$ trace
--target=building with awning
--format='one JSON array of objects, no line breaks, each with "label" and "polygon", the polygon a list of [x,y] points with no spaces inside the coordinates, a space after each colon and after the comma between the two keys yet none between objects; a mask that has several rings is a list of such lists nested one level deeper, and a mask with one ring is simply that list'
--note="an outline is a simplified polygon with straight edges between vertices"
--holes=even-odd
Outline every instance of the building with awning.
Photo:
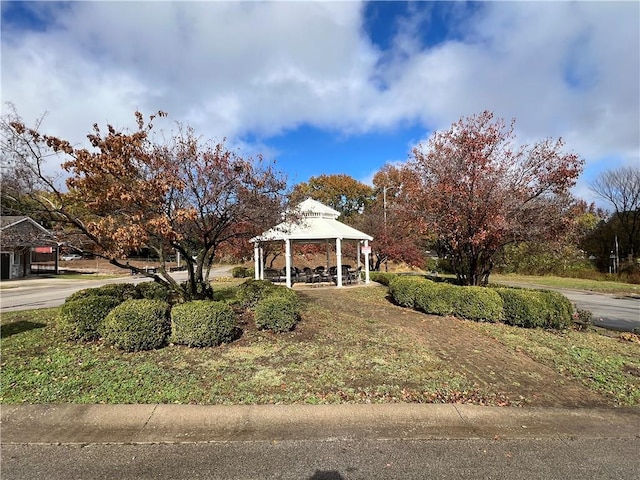
[{"label": "building with awning", "polygon": [[55,262],[55,272],[58,272],[58,244],[54,235],[31,218],[27,216],[0,216],[0,279],[5,280],[27,276],[31,273],[32,253],[51,254]]},{"label": "building with awning", "polygon": [[264,279],[263,244],[270,242],[284,242],[286,281],[286,285],[291,289],[292,246],[296,243],[326,243],[327,249],[335,248],[336,266],[336,285],[341,288],[343,284],[342,271],[342,244],[346,241],[351,241],[357,243],[357,259],[359,268],[361,255],[364,256],[365,283],[369,283],[369,259],[370,247],[369,242],[373,240],[371,236],[339,221],[340,212],[317,201],[309,198],[301,203],[291,211],[284,213],[284,221],[251,240],[254,246],[255,279]]}]

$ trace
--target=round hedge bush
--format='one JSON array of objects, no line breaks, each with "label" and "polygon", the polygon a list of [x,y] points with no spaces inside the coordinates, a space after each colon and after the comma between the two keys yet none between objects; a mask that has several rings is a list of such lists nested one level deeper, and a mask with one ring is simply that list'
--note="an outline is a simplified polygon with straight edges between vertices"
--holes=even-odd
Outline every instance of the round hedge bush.
[{"label": "round hedge bush", "polygon": [[111,310],[122,302],[115,297],[102,295],[91,295],[85,297],[77,298],[71,301],[66,301],[61,308],[59,318],[59,323],[61,331],[67,340],[82,341],[91,341],[99,338],[104,320]]},{"label": "round hedge bush", "polygon": [[126,351],[135,351],[156,349],[164,345],[170,333],[169,304],[160,300],[138,299],[128,300],[114,308],[106,317],[103,324],[103,336],[106,343]]},{"label": "round hedge bush", "polygon": [[284,288],[275,285],[267,280],[261,280],[249,279],[239,285],[237,293],[237,298],[240,304],[245,308],[253,308],[257,303],[261,299],[277,288]]},{"label": "round hedge bush", "polygon": [[573,305],[570,300],[559,292],[544,290],[538,292],[542,300],[546,307],[545,322],[545,327],[559,330],[569,328],[573,322]]},{"label": "round hedge bush", "polygon": [[416,295],[419,287],[424,283],[429,281],[421,277],[405,276],[395,276],[390,279],[389,284],[389,290],[393,299],[398,305],[409,308],[414,308],[415,306]]},{"label": "round hedge bush", "polygon": [[503,301],[503,321],[509,325],[528,328],[544,327],[545,308],[544,304],[539,296],[536,292],[530,290],[509,288],[497,288],[496,291],[501,297]]},{"label": "round hedge bush", "polygon": [[155,300],[169,301],[170,295],[170,290],[166,286],[154,281],[147,281],[136,284],[137,298],[141,298]]},{"label": "round hedge bush", "polygon": [[497,288],[496,291],[503,299],[504,322],[510,325],[528,328],[544,328],[563,329],[571,325],[572,321],[573,306],[569,300],[558,292],[509,288]]},{"label": "round hedge bush", "polygon": [[171,333],[170,342],[196,347],[216,346],[233,339],[235,324],[234,312],[230,306],[222,302],[199,300],[184,303],[174,306],[171,312]]},{"label": "round hedge bush", "polygon": [[233,278],[244,278],[249,276],[249,273],[247,267],[239,266],[237,266],[232,269],[231,274]]},{"label": "round hedge bush", "polygon": [[471,286],[465,286],[463,287],[454,287],[453,306],[453,314],[458,317],[463,319],[486,322],[496,322],[501,320],[503,316],[503,302],[499,294],[493,290],[485,287]]},{"label": "round hedge bush", "polygon": [[431,281],[425,281],[417,287],[415,294],[415,308],[426,313],[441,316],[454,315],[454,300],[456,289],[461,288],[447,283],[438,283]]},{"label": "round hedge bush", "polygon": [[387,286],[389,286],[390,281],[398,276],[398,275],[394,273],[384,272],[370,272],[370,280],[381,284]]},{"label": "round hedge bush", "polygon": [[110,296],[115,298],[122,302],[126,300],[141,298],[136,288],[136,285],[129,283],[120,283],[118,284],[108,284],[100,287],[84,289],[76,292],[67,297],[67,301],[73,301],[79,298],[84,298],[92,296]]},{"label": "round hedge bush", "polygon": [[289,293],[281,292],[277,292],[266,296],[258,301],[255,307],[254,317],[257,328],[270,330],[276,332],[286,332],[292,330],[298,321],[300,313],[300,305],[297,297],[294,292]]}]

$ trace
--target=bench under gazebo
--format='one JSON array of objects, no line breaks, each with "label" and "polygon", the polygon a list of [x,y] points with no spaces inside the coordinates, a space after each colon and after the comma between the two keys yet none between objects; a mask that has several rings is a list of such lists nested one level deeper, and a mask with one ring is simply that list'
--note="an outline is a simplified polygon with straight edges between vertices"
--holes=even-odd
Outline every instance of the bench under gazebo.
[{"label": "bench under gazebo", "polygon": [[285,280],[287,287],[292,288],[292,250],[293,244],[325,243],[327,247],[335,245],[336,269],[335,283],[339,287],[343,287],[342,243],[346,241],[354,241],[357,246],[357,262],[358,272],[361,268],[361,254],[364,254],[364,263],[365,283],[369,283],[369,258],[370,248],[369,244],[373,237],[337,220],[340,215],[339,212],[315,200],[309,198],[298,205],[294,212],[295,220],[286,220],[251,240],[254,246],[255,279],[265,279],[264,258],[263,244],[271,242],[283,242],[285,247]]}]

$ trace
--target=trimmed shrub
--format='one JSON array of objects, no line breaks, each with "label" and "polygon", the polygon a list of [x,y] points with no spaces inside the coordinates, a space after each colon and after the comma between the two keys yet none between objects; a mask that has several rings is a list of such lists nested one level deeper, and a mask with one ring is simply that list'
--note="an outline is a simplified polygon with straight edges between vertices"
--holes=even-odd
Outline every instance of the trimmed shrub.
[{"label": "trimmed shrub", "polygon": [[503,301],[504,319],[506,324],[528,328],[546,328],[563,329],[569,327],[572,322],[573,306],[569,300],[561,294],[557,292],[542,290],[532,290],[512,288],[498,288],[494,290],[501,296]]},{"label": "trimmed shrub", "polygon": [[528,328],[544,327],[544,305],[539,296],[536,292],[530,290],[509,288],[498,288],[494,290],[499,294],[503,301],[503,321],[509,325]]},{"label": "trimmed shrub", "polygon": [[134,299],[128,300],[114,308],[106,317],[103,324],[103,334],[105,342],[120,349],[131,352],[135,351],[156,349],[164,345],[170,333],[169,304],[160,300]]},{"label": "trimmed shrub", "polygon": [[59,318],[59,325],[64,336],[69,340],[91,341],[99,338],[103,323],[105,318],[111,310],[121,303],[119,299],[111,296],[99,295],[89,295],[89,296],[77,298],[71,301],[66,301],[61,308]]},{"label": "trimmed shrub", "polygon": [[469,286],[463,287],[453,287],[453,315],[465,319],[477,321],[490,322],[500,321],[503,316],[503,303],[499,294],[493,290],[485,287]]},{"label": "trimmed shrub", "polygon": [[397,304],[404,307],[413,308],[415,307],[415,302],[417,291],[420,285],[428,281],[421,277],[403,276],[397,276],[389,280],[389,290],[392,297]]},{"label": "trimmed shrub", "polygon": [[108,295],[117,298],[121,301],[140,298],[137,290],[136,285],[129,283],[122,283],[118,284],[108,284],[94,289],[97,290],[99,295]]},{"label": "trimmed shrub", "polygon": [[230,306],[222,302],[199,300],[176,305],[171,311],[171,333],[170,342],[186,345],[193,347],[201,347],[216,346],[229,341],[233,339],[235,324],[234,312]]},{"label": "trimmed shrub", "polygon": [[459,287],[446,283],[437,283],[430,281],[425,281],[417,287],[415,294],[415,308],[426,313],[443,316],[451,315],[455,312],[453,304],[456,290]]},{"label": "trimmed shrub", "polygon": [[119,283],[117,284],[109,284],[94,288],[85,289],[74,293],[67,297],[66,301],[73,301],[79,298],[84,298],[92,296],[110,296],[115,298],[122,302],[126,300],[141,298],[136,288],[136,285],[129,283]]},{"label": "trimmed shrub", "polygon": [[249,279],[239,285],[237,295],[239,303],[245,308],[253,308],[259,300],[278,287],[266,280],[261,280]]},{"label": "trimmed shrub", "polygon": [[[274,332],[286,332],[292,330],[298,321],[300,312],[299,300],[293,291],[289,294],[282,292],[270,294],[259,300],[256,305],[254,315],[257,328],[270,330]],[[294,299],[291,294],[296,298]]]},{"label": "trimmed shrub", "polygon": [[242,266],[237,266],[232,269],[231,273],[233,278],[244,278],[248,276],[247,273],[247,268]]},{"label": "trimmed shrub", "polygon": [[90,289],[85,289],[74,292],[65,299],[65,303],[72,302],[77,300],[99,295],[95,292],[96,288],[88,288]]},{"label": "trimmed shrub", "polygon": [[147,281],[136,284],[136,290],[139,298],[155,300],[169,301],[170,297],[170,290],[166,286],[154,281]]},{"label": "trimmed shrub", "polygon": [[370,280],[379,283],[383,285],[388,286],[390,281],[398,275],[394,273],[382,272],[370,272]]},{"label": "trimmed shrub", "polygon": [[549,328],[561,330],[570,327],[573,321],[573,304],[565,296],[558,292],[552,291],[544,290],[537,292],[545,306],[545,328]]},{"label": "trimmed shrub", "polygon": [[499,288],[495,290],[502,298],[504,309],[503,319],[506,324],[518,327],[531,328],[543,328],[546,326],[547,308],[539,292],[533,290],[529,290],[514,288]]}]

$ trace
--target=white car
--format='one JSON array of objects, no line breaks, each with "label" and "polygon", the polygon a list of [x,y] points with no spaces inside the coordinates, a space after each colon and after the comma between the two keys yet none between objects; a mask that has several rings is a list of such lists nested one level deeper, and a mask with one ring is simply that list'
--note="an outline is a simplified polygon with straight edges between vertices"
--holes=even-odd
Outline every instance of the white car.
[{"label": "white car", "polygon": [[66,254],[61,256],[61,260],[66,261],[80,260],[83,258],[82,255],[76,254]]}]

